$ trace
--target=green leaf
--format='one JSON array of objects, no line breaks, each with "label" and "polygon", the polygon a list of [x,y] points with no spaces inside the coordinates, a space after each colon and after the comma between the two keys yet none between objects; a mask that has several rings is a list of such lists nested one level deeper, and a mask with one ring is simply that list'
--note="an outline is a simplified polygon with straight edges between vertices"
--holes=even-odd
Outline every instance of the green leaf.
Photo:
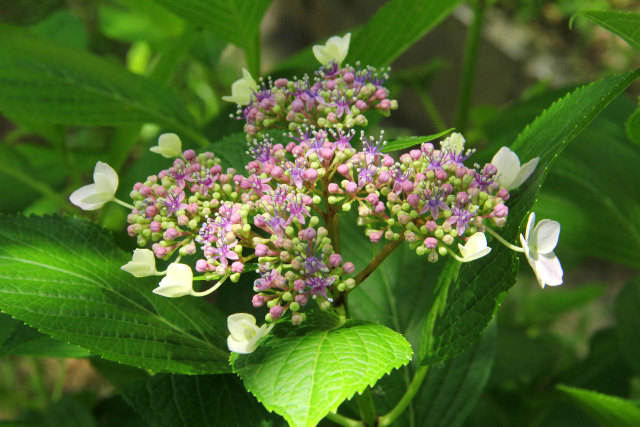
[{"label": "green leaf", "polygon": [[629,117],[625,124],[625,127],[628,138],[635,144],[640,145],[640,107],[638,107]]},{"label": "green leaf", "polygon": [[391,0],[383,5],[369,21],[365,24],[363,28],[355,32],[352,38],[347,60],[352,63],[359,61],[364,64],[376,66],[389,64],[440,22],[457,7],[461,0],[433,0],[429,1],[417,0]]},{"label": "green leaf", "polygon": [[25,325],[20,322],[16,321],[17,323],[10,336],[0,348],[0,356],[4,354],[25,355],[40,357],[67,358],[82,358],[90,356],[89,352],[81,347],[56,340]]},{"label": "green leaf", "polygon": [[571,19],[570,24],[576,16],[585,16],[597,24],[622,38],[631,46],[637,50],[640,50],[640,14],[628,12],[602,11],[582,11]]},{"label": "green leaf", "polygon": [[154,376],[143,382],[134,385],[123,391],[123,397],[145,420],[151,426],[217,426],[222,425],[247,426],[251,425],[268,426],[284,425],[283,419],[267,412],[233,375],[210,375],[190,376],[161,374]]},{"label": "green leaf", "polygon": [[229,135],[203,149],[206,151],[212,151],[216,156],[222,160],[221,166],[225,172],[227,168],[231,167],[240,172],[244,171],[247,164],[251,159],[247,153],[248,147],[245,134],[244,132],[240,132]]},{"label": "green leaf", "polygon": [[473,408],[489,378],[492,369],[494,357],[496,336],[496,322],[491,322],[480,338],[473,346],[443,364],[437,364],[430,367],[421,391],[416,398],[416,417],[418,425],[431,426],[456,426],[461,425]]},{"label": "green leaf", "polygon": [[387,143],[382,151],[383,153],[387,153],[400,150],[441,138],[456,129],[454,127],[449,129],[435,134],[424,136],[419,136],[401,137],[391,141]]},{"label": "green leaf", "polygon": [[623,354],[632,368],[640,375],[640,341],[638,338],[638,332],[640,329],[640,311],[637,310],[640,305],[640,277],[637,277],[627,284],[617,297],[615,305],[615,313],[617,324],[616,330],[618,338],[619,345]]},{"label": "green leaf", "polygon": [[254,40],[259,36],[260,24],[267,9],[271,5],[271,0],[183,0],[179,1],[167,0],[153,0],[189,23],[195,24],[203,27],[219,38],[228,41],[245,50],[248,59],[259,54],[258,47]]},{"label": "green leaf", "polygon": [[[499,232],[508,241],[515,242],[521,226],[534,203],[537,194],[554,160],[575,137],[615,98],[639,75],[638,71],[607,77],[578,89],[557,101],[533,121],[518,137],[511,148],[516,151],[523,163],[536,156],[540,159],[536,172],[518,190],[513,192],[508,204],[510,210],[507,226]],[[462,265],[458,278],[449,289],[446,310],[436,322],[434,333],[434,346],[422,363],[432,363],[448,359],[463,350],[476,340],[497,309],[505,294],[514,283],[518,266],[515,253],[495,241],[490,243],[493,249],[489,255],[479,260]]]},{"label": "green leaf", "polygon": [[410,362],[412,353],[410,345],[401,335],[382,325],[352,321],[340,326],[337,319],[321,312],[317,315],[310,315],[302,326],[279,324],[255,352],[248,355],[239,355],[234,362],[234,370],[242,379],[245,386],[269,410],[281,414],[292,426],[314,426],[330,412],[335,411],[344,400],[374,384],[385,374]]},{"label": "green leaf", "polygon": [[567,395],[571,400],[603,426],[632,427],[640,425],[640,407],[632,401],[625,399],[592,391],[559,384],[556,388]]},{"label": "green leaf", "polygon": [[[582,254],[609,260],[635,268],[640,267],[640,210],[636,201],[640,199],[640,187],[628,183],[640,181],[640,172],[637,167],[640,162],[640,147],[630,144],[624,132],[624,120],[634,108],[627,97],[620,97],[604,111],[562,156],[547,178],[548,183],[536,206],[536,211],[560,222],[563,228],[563,240]],[[599,245],[592,245],[595,240]]]},{"label": "green leaf", "polygon": [[96,125],[118,125],[130,123],[150,122],[157,123],[191,137],[202,138],[193,131],[194,122],[179,98],[174,92],[149,80],[131,73],[119,66],[83,51],[51,42],[47,40],[29,35],[16,28],[0,24],[0,37],[4,41],[0,46],[0,111],[6,112],[12,117],[52,123],[87,126]]},{"label": "green leaf", "polygon": [[104,230],[89,222],[70,218],[5,216],[0,223],[0,309],[59,340],[78,345],[107,359],[153,371],[191,374],[229,372],[225,319],[218,310],[201,299],[193,298],[167,299],[151,293],[159,278],[135,279],[119,267],[130,260],[130,255],[117,248]]}]

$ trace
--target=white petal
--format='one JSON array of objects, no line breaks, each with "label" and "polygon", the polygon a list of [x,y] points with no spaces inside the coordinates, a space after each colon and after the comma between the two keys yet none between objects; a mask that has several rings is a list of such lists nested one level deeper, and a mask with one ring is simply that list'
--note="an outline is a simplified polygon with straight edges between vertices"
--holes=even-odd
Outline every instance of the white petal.
[{"label": "white petal", "polygon": [[118,176],[114,169],[107,164],[103,162],[98,161],[95,167],[93,176],[98,192],[103,192],[110,193],[112,196],[115,195],[118,185]]},{"label": "white petal", "polygon": [[513,189],[512,183],[520,170],[520,162],[517,155],[507,147],[501,147],[499,151],[494,156],[491,162],[498,170],[498,180],[501,185],[502,186],[508,189]]},{"label": "white petal", "polygon": [[185,289],[182,285],[178,284],[163,284],[161,280],[160,285],[151,292],[165,297],[174,298],[180,297],[192,294],[192,291]]},{"label": "white petal", "polygon": [[481,232],[476,233],[468,239],[467,243],[463,246],[459,244],[459,249],[462,255],[464,262],[472,261],[480,258],[488,254],[491,250],[491,248],[487,247],[486,236]]},{"label": "white petal", "polygon": [[252,353],[256,349],[257,345],[257,341],[237,340],[231,335],[227,338],[228,349],[232,352],[243,354],[247,354]]},{"label": "white petal", "polygon": [[255,317],[249,314],[245,313],[236,313],[229,316],[227,320],[228,328],[232,336],[237,339],[247,339],[247,329],[253,330],[252,337],[256,333],[259,328],[257,326]]},{"label": "white petal", "polygon": [[249,71],[243,68],[243,77],[237,80],[233,83],[231,88],[232,94],[231,96],[223,96],[222,99],[226,101],[235,103],[239,105],[247,105],[251,100],[251,96],[253,92],[257,87],[256,81],[254,80]]},{"label": "white petal", "polygon": [[103,206],[108,200],[103,201],[102,199],[98,200],[95,200],[96,190],[96,184],[90,184],[82,187],[78,189],[71,194],[69,198],[72,203],[77,206],[84,210],[95,210]]},{"label": "white petal", "polygon": [[523,182],[527,180],[534,171],[537,166],[539,161],[538,156],[523,165],[518,172],[511,183],[511,188],[516,188],[520,186]]},{"label": "white petal", "polygon": [[330,37],[324,45],[314,45],[312,49],[315,57],[322,65],[328,65],[332,60],[339,64],[346,58],[349,47],[351,34],[347,33],[344,37],[334,36]]},{"label": "white petal", "polygon": [[563,271],[559,260],[556,255],[552,252],[547,254],[541,254],[535,262],[534,270],[536,274],[539,283],[543,289],[545,285],[556,286],[563,284]]},{"label": "white petal", "polygon": [[160,281],[159,285],[153,292],[160,295],[168,297],[178,297],[193,294],[192,282],[193,278],[193,273],[191,269],[188,265],[177,263],[173,263],[168,266],[166,276]]},{"label": "white petal", "polygon": [[157,274],[155,263],[155,257],[152,251],[148,249],[135,249],[131,261],[121,267],[121,269],[128,272],[136,277],[144,277]]},{"label": "white petal", "polygon": [[150,151],[161,155],[166,158],[171,158],[180,157],[182,154],[182,144],[180,139],[177,134],[171,133],[160,134],[158,141],[158,145],[150,148]]},{"label": "white petal", "polygon": [[441,146],[442,150],[448,151],[454,153],[462,153],[464,149],[465,141],[464,137],[460,133],[454,132],[448,137],[443,141],[441,142]]},{"label": "white petal", "polygon": [[552,252],[556,247],[561,229],[560,224],[556,221],[545,219],[537,224],[534,229],[530,238],[534,241],[537,248],[537,252],[540,254],[544,254]]},{"label": "white petal", "polygon": [[530,236],[530,235],[534,228],[535,222],[535,213],[531,212],[529,217],[528,220],[525,233],[525,239],[527,242],[527,246],[529,246]]}]

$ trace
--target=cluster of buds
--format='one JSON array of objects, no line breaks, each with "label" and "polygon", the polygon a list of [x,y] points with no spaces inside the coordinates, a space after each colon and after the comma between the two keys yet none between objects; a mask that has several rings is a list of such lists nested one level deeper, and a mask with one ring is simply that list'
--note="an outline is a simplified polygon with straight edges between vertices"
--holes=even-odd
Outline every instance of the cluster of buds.
[{"label": "cluster of buds", "polygon": [[[387,153],[383,131],[378,138],[361,132],[358,139],[352,125],[367,125],[362,112],[374,108],[385,113],[397,106],[381,85],[387,74],[380,75],[370,68],[339,66],[346,56],[350,35],[330,38],[326,45],[313,47],[315,55],[323,65],[314,81],[279,79],[259,90],[248,72],[232,86],[233,95],[226,99],[247,106],[240,112],[247,121],[249,163],[243,173],[227,167],[211,152],[182,151],[181,141],[175,134],[163,134],[152,151],[173,160],[172,166],[133,185],[132,206],[115,198],[119,177],[107,164],[97,162],[93,184],[82,187],[70,196],[72,203],[91,211],[111,200],[129,208],[127,233],[144,249],[136,249],[132,261],[121,268],[135,276],[164,275],[154,292],[167,297],[204,296],[216,290],[228,280],[236,283],[244,273],[258,274],[253,283],[253,307],[267,306],[266,322],[275,322],[289,312],[293,325],[305,320],[304,308],[313,300],[322,310],[345,303],[345,295],[361,283],[381,261],[377,255],[356,274],[356,266],[341,255],[339,217],[354,218],[344,211],[357,211],[356,223],[373,244],[388,241],[378,254],[387,254],[405,240],[418,255],[432,262],[449,255],[461,262],[471,262],[490,253],[484,231],[513,250],[524,253],[542,286],[562,284],[562,269],[554,252],[561,226],[555,221],[544,220],[536,224],[533,213],[519,247],[507,242],[493,229],[504,227],[509,211],[506,205],[510,190],[522,184],[536,168],[537,158],[521,166],[517,155],[504,146],[488,164],[468,166],[464,163],[474,152],[466,149],[463,135],[454,132],[437,146],[427,142],[395,159]],[[229,317],[229,349],[238,352],[251,352],[270,328],[257,326],[252,315],[242,313]],[[283,143],[277,143],[262,131],[285,123],[288,130]],[[179,262],[185,255],[195,255],[196,278],[191,267]],[[201,292],[193,290],[193,280],[216,283]],[[156,259],[171,261],[165,272],[156,271]]]},{"label": "cluster of buds", "polygon": [[259,85],[247,70],[243,70],[243,77],[232,85],[232,95],[222,98],[238,105],[237,118],[245,121],[244,129],[249,140],[255,137],[262,138],[265,130],[279,128],[293,131],[302,124],[314,126],[318,128],[333,128],[342,129],[368,125],[364,112],[375,110],[386,116],[398,107],[397,101],[389,98],[389,90],[383,86],[389,75],[389,68],[378,70],[370,66],[362,68],[358,62],[355,66],[340,66],[347,53],[350,35],[341,38],[329,39],[328,47],[316,46],[313,51],[323,65],[315,72],[313,79],[306,75],[302,78],[267,80],[260,78]]}]

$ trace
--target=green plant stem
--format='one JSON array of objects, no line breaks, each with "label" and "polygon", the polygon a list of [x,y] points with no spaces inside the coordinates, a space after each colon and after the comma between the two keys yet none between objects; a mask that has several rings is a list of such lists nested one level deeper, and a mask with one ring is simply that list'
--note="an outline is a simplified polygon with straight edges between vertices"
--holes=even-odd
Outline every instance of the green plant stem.
[{"label": "green plant stem", "polygon": [[401,237],[397,240],[388,242],[381,251],[377,253],[371,261],[355,278],[356,286],[358,285],[368,277],[384,260],[388,255],[404,241],[404,234],[401,234]]},{"label": "green plant stem", "polygon": [[59,359],[58,362],[59,363],[57,373],[54,384],[53,389],[51,396],[52,401],[55,402],[59,400],[62,396],[67,372],[67,359]]},{"label": "green plant stem", "polygon": [[485,10],[486,12],[486,0],[476,0],[474,6],[474,18],[468,31],[465,46],[462,69],[462,77],[458,102],[458,108],[456,118],[456,127],[459,132],[464,133],[468,125],[471,95],[473,91],[476,63],[479,43],[481,39]]},{"label": "green plant stem", "polygon": [[33,384],[36,388],[41,405],[45,408],[49,406],[51,402],[51,396],[50,396],[45,383],[44,375],[44,371],[40,362],[37,358],[33,357],[34,358],[30,358],[32,366],[34,370],[33,377]]},{"label": "green plant stem", "polygon": [[333,422],[342,426],[349,427],[366,427],[361,421],[352,419],[337,413],[328,413],[325,418]]},{"label": "green plant stem", "polygon": [[356,400],[359,410],[361,418],[366,426],[372,427],[376,425],[376,420],[377,414],[370,387],[367,387],[362,394],[356,394]]},{"label": "green plant stem", "polygon": [[258,29],[255,36],[253,40],[249,41],[249,45],[244,48],[245,56],[247,67],[252,75],[253,76],[260,76],[261,46],[261,37],[259,29]]},{"label": "green plant stem", "polygon": [[510,243],[503,238],[496,232],[490,228],[486,226],[486,231],[494,237],[500,242],[508,248],[517,252],[525,252],[524,248],[517,246],[514,245]]},{"label": "green plant stem", "polygon": [[414,86],[414,89],[418,95],[425,111],[433,124],[436,128],[438,132],[443,132],[449,129],[444,120],[439,110],[428,93],[427,90],[416,86]]},{"label": "green plant stem", "polygon": [[423,365],[418,368],[407,390],[401,399],[390,412],[378,418],[378,426],[383,427],[391,424],[404,412],[420,389],[428,371],[430,365]]},{"label": "green plant stem", "polygon": [[56,192],[43,182],[34,178],[22,171],[3,161],[4,162],[0,162],[3,168],[3,172],[21,181],[25,184],[34,189],[57,204],[62,210],[69,212],[73,212],[75,211],[68,202],[66,198]]}]

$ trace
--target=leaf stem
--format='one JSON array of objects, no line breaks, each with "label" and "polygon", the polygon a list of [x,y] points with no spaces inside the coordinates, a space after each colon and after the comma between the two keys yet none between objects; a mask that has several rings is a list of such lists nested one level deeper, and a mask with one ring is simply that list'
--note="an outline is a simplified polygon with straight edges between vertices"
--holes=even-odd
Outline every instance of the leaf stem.
[{"label": "leaf stem", "polygon": [[361,421],[349,418],[340,414],[336,413],[328,413],[325,418],[335,423],[345,427],[366,427]]},{"label": "leaf stem", "polygon": [[384,260],[388,255],[404,241],[404,234],[401,234],[398,240],[391,241],[386,244],[381,251],[377,253],[367,266],[355,277],[356,286],[358,285],[368,277]]},{"label": "leaf stem", "polygon": [[118,199],[114,197],[112,200],[114,202],[118,204],[131,210],[135,209],[136,208],[132,205]]},{"label": "leaf stem", "polygon": [[441,113],[426,89],[415,85],[414,89],[418,95],[424,109],[428,116],[431,120],[438,132],[445,132],[448,128]]},{"label": "leaf stem", "polygon": [[369,385],[361,394],[356,394],[356,400],[359,410],[361,418],[366,426],[372,427],[376,425],[376,419],[377,413]]},{"label": "leaf stem", "polygon": [[34,189],[57,204],[61,208],[65,211],[72,212],[71,206],[64,197],[54,191],[47,184],[32,177],[21,170],[18,169],[6,162],[2,161],[3,172],[21,181],[25,184]]},{"label": "leaf stem", "polygon": [[391,424],[404,412],[420,389],[428,371],[430,365],[423,365],[418,368],[407,390],[401,399],[390,412],[378,418],[378,426],[381,427],[387,426]]},{"label": "leaf stem", "polygon": [[219,288],[226,280],[229,276],[231,274],[227,274],[221,278],[216,284],[209,289],[205,291],[199,292],[194,292],[190,295],[194,296],[199,297],[205,296],[210,294]]},{"label": "leaf stem", "polygon": [[475,72],[479,42],[481,37],[486,7],[486,0],[476,0],[474,6],[474,18],[468,31],[465,46],[462,68],[463,72],[458,102],[458,108],[456,116],[456,127],[460,133],[464,133],[468,125],[471,95],[473,91]]},{"label": "leaf stem", "polygon": [[508,248],[517,252],[525,253],[523,252],[525,252],[524,248],[517,246],[514,245],[510,243],[503,238],[495,231],[488,227],[485,227],[486,231]]}]

